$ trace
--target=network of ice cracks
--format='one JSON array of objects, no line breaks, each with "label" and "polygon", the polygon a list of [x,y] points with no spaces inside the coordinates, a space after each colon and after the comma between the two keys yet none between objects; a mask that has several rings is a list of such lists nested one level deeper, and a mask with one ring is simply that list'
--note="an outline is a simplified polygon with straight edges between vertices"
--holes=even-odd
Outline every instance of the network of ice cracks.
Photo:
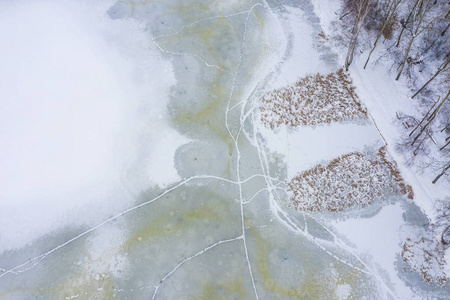
[{"label": "network of ice cracks", "polygon": [[[283,171],[264,147],[263,139],[253,124],[257,119],[255,113],[264,85],[274,74],[270,74],[261,82],[245,82],[255,65],[270,55],[259,58],[253,55],[263,38],[270,39],[270,35],[258,37],[254,28],[270,32],[268,21],[282,24],[283,6],[279,1],[231,1],[217,5],[218,12],[212,13],[207,5],[201,7],[208,16],[197,19],[184,24],[178,24],[176,18],[168,25],[169,31],[154,36],[153,42],[166,56],[176,61],[196,66],[202,76],[207,77],[211,74],[218,74],[220,89],[227,98],[219,100],[218,109],[222,115],[222,129],[227,135],[220,140],[216,136],[209,141],[190,145],[197,151],[190,156],[189,148],[181,157],[177,167],[183,180],[163,191],[152,191],[138,199],[137,204],[62,242],[50,249],[10,268],[0,270],[0,281],[12,278],[20,281],[20,277],[33,271],[51,267],[50,258],[69,252],[79,241],[102,228],[129,216],[143,222],[152,217],[144,217],[137,213],[147,210],[158,216],[158,202],[163,210],[175,192],[182,202],[190,193],[207,194],[214,188],[226,194],[226,209],[231,211],[233,224],[222,225],[236,228],[221,233],[222,238],[208,236],[206,240],[180,240],[178,246],[183,249],[175,253],[173,257],[155,248],[160,257],[144,258],[155,266],[141,280],[129,275],[131,281],[140,283],[136,286],[115,284],[112,288],[116,296],[149,290],[152,299],[163,298],[175,298],[168,295],[187,288],[176,284],[186,280],[205,264],[212,278],[204,278],[205,282],[224,275],[221,269],[215,273],[213,264],[228,253],[232,253],[225,265],[231,269],[229,278],[239,274],[242,285],[239,289],[227,288],[227,283],[218,281],[219,288],[215,295],[226,292],[251,298],[262,299],[300,296],[302,287],[310,293],[315,293],[313,280],[326,291],[335,289],[339,274],[353,273],[355,285],[363,277],[368,286],[360,288],[362,294],[380,288],[395,298],[394,292],[376,270],[319,220],[305,212],[295,212],[286,208],[286,197]],[[214,31],[216,26],[223,23],[240,38],[236,42],[236,60],[219,64],[214,62],[212,55],[204,55],[182,40],[196,28]],[[201,4],[195,1],[175,9],[176,3],[159,4],[152,1],[119,1],[111,11],[121,17],[145,18],[145,12],[168,5],[182,15],[189,5]],[[181,120],[177,127],[198,128],[195,120]],[[193,138],[199,140],[212,133],[209,129],[197,134],[193,132]],[[206,168],[212,161],[221,159],[228,161],[215,168]],[[88,297],[81,292],[75,292],[66,298]],[[174,103],[174,111],[183,111],[186,107]],[[206,165],[198,166],[192,159],[201,161],[202,156]],[[204,103],[187,103],[195,109]],[[268,50],[272,55],[279,54],[277,49],[273,48]],[[139,255],[146,246],[134,251]],[[203,157],[218,152],[217,157]],[[205,222],[199,227],[208,227],[210,223]],[[169,241],[168,248],[178,243]],[[325,289],[326,284],[334,285]]]}]

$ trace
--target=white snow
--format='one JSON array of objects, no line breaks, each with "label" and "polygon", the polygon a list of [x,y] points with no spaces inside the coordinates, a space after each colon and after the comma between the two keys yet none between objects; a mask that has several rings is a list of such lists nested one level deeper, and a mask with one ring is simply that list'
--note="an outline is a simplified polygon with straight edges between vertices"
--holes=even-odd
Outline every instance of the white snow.
[{"label": "white snow", "polygon": [[[21,247],[41,236],[69,225],[92,224],[129,205],[133,199],[124,189],[123,171],[142,145],[137,139],[157,141],[161,137],[165,142],[161,144],[153,143],[150,153],[145,153],[149,162],[143,176],[145,181],[163,184],[174,180],[173,156],[177,146],[185,141],[177,141],[178,134],[165,122],[168,90],[175,82],[170,62],[162,60],[142,24],[132,20],[111,20],[105,13],[113,1],[84,2],[67,0],[59,1],[53,0],[33,1],[21,0],[0,2],[0,104],[0,246],[0,251]],[[164,161],[166,168],[151,161]]]},{"label": "white snow", "polygon": [[129,264],[128,257],[123,252],[119,251],[126,237],[124,228],[120,226],[114,225],[112,226],[105,226],[101,228],[91,236],[88,238],[87,245],[87,249],[89,258],[84,261],[80,262],[85,269],[89,272],[95,273],[97,277],[103,274],[111,274],[117,278],[122,278],[129,274],[128,269]]},{"label": "white snow", "polygon": [[[292,178],[297,173],[310,168],[323,161],[330,160],[347,153],[354,151],[362,151],[367,147],[379,147],[383,145],[378,132],[370,121],[366,124],[346,123],[345,124],[335,123],[327,125],[312,127],[298,127],[293,130],[284,126],[274,131],[258,123],[258,131],[262,133],[270,150],[282,154],[286,157],[288,170],[288,178]],[[314,48],[311,26],[305,20],[305,15],[301,9],[285,6],[287,18],[283,20],[285,27],[296,34],[292,36],[286,33],[286,38],[292,40],[290,55],[284,62],[277,77],[267,88],[269,90],[284,87],[291,84],[308,75],[317,73],[326,74],[336,71],[321,60],[318,50]]]},{"label": "white snow", "polygon": [[[260,125],[258,129],[264,138],[270,151],[278,152],[286,157],[289,178],[320,163],[353,151],[364,151],[366,147],[377,148],[383,145],[383,137],[387,142],[389,152],[398,163],[407,184],[413,185],[416,203],[420,204],[428,212],[432,211],[433,198],[437,199],[445,194],[442,188],[430,193],[431,187],[402,163],[403,158],[395,149],[396,142],[400,136],[393,123],[396,111],[412,113],[414,109],[408,96],[408,90],[403,83],[394,81],[387,73],[388,67],[384,66],[363,71],[360,58],[356,57],[350,71],[358,96],[368,109],[369,119],[374,120],[380,132],[370,120],[367,125],[351,123],[289,129],[284,126],[273,131]],[[413,293],[398,276],[396,264],[405,235],[402,231],[405,223],[402,216],[404,212],[400,204],[386,206],[376,215],[370,218],[348,219],[344,221],[333,221],[330,225],[353,246],[355,250],[386,285],[392,293],[403,299],[414,299]],[[290,84],[311,73],[337,71],[330,70],[319,62],[318,50],[312,47],[311,32],[306,22],[302,21],[302,13],[289,7],[291,14],[286,21],[295,33],[291,57],[287,59],[287,63],[281,69],[275,84],[267,88],[278,88]],[[336,18],[335,12],[339,10],[340,1],[313,1],[315,13],[319,15],[320,23],[326,34],[331,27],[330,22]],[[352,293],[345,285],[338,288],[337,295],[340,299],[345,299]]]},{"label": "white snow", "polygon": [[388,272],[389,277],[385,277],[386,282],[390,282],[394,285],[398,295],[405,299],[406,295],[412,298],[411,292],[402,280],[396,275],[397,271],[395,265],[397,257],[400,253],[403,240],[400,233],[404,222],[402,216],[403,210],[399,204],[384,206],[381,211],[376,215],[370,218],[349,219],[344,221],[336,221],[332,222],[333,226],[340,234],[344,235],[349,242],[354,245],[359,252],[368,254],[372,258],[374,263],[379,266],[384,270]]},{"label": "white snow", "polygon": [[[388,73],[392,66],[392,62],[385,59],[378,59],[384,50],[384,44],[380,43],[372,56],[371,61],[365,71],[363,68],[368,52],[359,53],[355,57],[349,71],[360,99],[365,104],[387,143],[388,150],[398,164],[400,171],[406,182],[412,186],[415,194],[415,200],[432,220],[434,216],[434,204],[437,199],[448,197],[449,185],[444,179],[434,185],[431,183],[435,175],[428,172],[420,173],[418,169],[413,169],[405,164],[405,155],[397,151],[396,145],[402,138],[402,129],[395,126],[396,113],[400,112],[421,118],[415,101],[410,98],[411,94],[403,77],[398,81],[394,81],[394,75]],[[331,31],[330,22],[337,19],[335,12],[339,11],[340,1],[324,1],[313,1],[315,12],[321,20],[321,25],[328,35],[327,29]],[[342,64],[344,60],[344,53],[339,53]]]},{"label": "white snow", "polygon": [[286,7],[288,18],[284,20],[285,25],[289,32],[294,32],[297,34],[290,36],[289,35],[285,38],[291,39],[292,44],[288,47],[292,47],[288,57],[284,61],[284,63],[275,81],[270,83],[272,89],[276,89],[293,84],[299,79],[308,75],[319,73],[327,73],[331,70],[320,60],[320,55],[313,46],[314,45],[312,37],[313,31],[307,22],[305,22],[305,16],[301,9],[287,6]]},{"label": "white snow", "polygon": [[384,145],[378,132],[371,122],[366,124],[343,123],[335,123],[314,127],[299,127],[295,129],[288,129],[284,126],[277,131],[273,131],[264,127],[260,129],[266,139],[268,148],[272,151],[285,155],[287,161],[288,173],[288,178],[294,177],[297,173],[307,170],[324,161],[328,161],[348,153],[356,151],[360,152],[364,151],[367,146],[376,149]]},{"label": "white snow", "polygon": [[[153,125],[152,134],[154,136],[152,146],[149,150],[148,157],[146,164],[147,172],[149,181],[157,185],[162,188],[166,187],[170,184],[179,181],[181,178],[174,166],[174,162],[175,150],[182,145],[188,143],[189,139],[181,135],[165,124],[166,121],[163,119]],[[162,126],[159,129],[156,125],[160,122]]]},{"label": "white snow", "polygon": [[313,5],[315,14],[317,14],[320,18],[320,24],[323,29],[327,32],[331,31],[330,22],[336,19],[337,12],[340,10],[341,5],[341,1],[330,1],[316,0],[312,0]]},{"label": "white snow", "polygon": [[[359,97],[368,109],[387,144],[388,151],[396,161],[406,183],[412,186],[414,193],[414,202],[422,208],[430,219],[434,219],[434,204],[436,200],[448,197],[449,185],[443,180],[433,185],[431,182],[434,176],[427,172],[421,173],[405,164],[405,155],[396,149],[396,144],[402,137],[402,129],[397,127],[399,123],[395,124],[396,118],[396,113],[400,112],[414,116],[420,117],[419,109],[415,107],[416,102],[410,98],[411,94],[403,77],[400,81],[394,81],[394,75],[388,73],[393,64],[385,58],[379,59],[381,51],[385,51],[382,42],[374,53],[366,71],[363,68],[368,52],[356,55],[349,71]],[[401,252],[401,246],[404,241],[405,234],[403,234],[403,240],[399,239],[402,209],[396,205],[386,207],[377,215],[369,219],[359,219],[349,220],[336,225],[337,230],[347,236],[356,246],[360,251],[365,251],[372,256],[375,262],[388,272],[390,280],[395,284],[395,290],[402,299],[412,299],[411,290],[405,286],[398,276],[397,271],[394,267],[395,256]],[[333,11],[338,11],[341,1],[322,1],[314,1],[315,12],[320,16],[322,26],[325,30],[325,34],[329,34],[331,29],[330,22],[337,19]],[[345,53],[339,53],[341,62],[343,63]]]},{"label": "white snow", "polygon": [[349,298],[351,294],[352,289],[350,285],[346,284],[341,284],[337,286],[336,294],[339,300],[344,300]]},{"label": "white snow", "polygon": [[354,84],[357,88],[356,91],[372,115],[376,123],[387,142],[389,152],[397,162],[403,176],[408,184],[412,185],[415,195],[415,200],[426,212],[429,217],[433,219],[434,213],[433,207],[436,199],[442,199],[448,196],[449,185],[443,180],[434,185],[431,183],[432,177],[428,173],[420,174],[416,173],[409,167],[405,165],[405,158],[403,154],[398,152],[395,147],[402,137],[401,129],[395,127],[396,112],[401,112],[412,115],[417,114],[412,101],[408,96],[409,92],[404,83],[395,81],[393,77],[387,73],[388,67],[382,64],[363,70],[364,57],[357,57],[350,69]]}]

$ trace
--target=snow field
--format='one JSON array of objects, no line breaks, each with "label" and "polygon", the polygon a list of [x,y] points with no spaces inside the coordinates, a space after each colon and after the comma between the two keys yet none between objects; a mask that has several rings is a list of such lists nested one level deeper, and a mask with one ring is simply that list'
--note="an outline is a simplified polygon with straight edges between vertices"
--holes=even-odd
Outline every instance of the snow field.
[{"label": "snow field", "polygon": [[[165,120],[165,110],[168,90],[175,82],[170,63],[162,59],[151,43],[151,37],[145,32],[142,24],[132,20],[111,20],[105,13],[113,1],[100,1],[95,3],[66,0],[62,1],[30,1],[0,2],[0,39],[9,41],[0,48],[0,102],[3,108],[0,112],[0,226],[0,252],[22,247],[42,236],[69,226],[91,226],[110,215],[127,207],[134,201],[133,195],[152,184],[164,184],[178,179],[175,168],[159,168],[158,161],[164,161],[173,166],[173,155],[178,144],[182,143],[174,130],[169,128]],[[138,176],[129,176],[131,165],[143,165]],[[159,145],[151,144],[160,137],[165,142]],[[148,163],[136,164],[136,159]]]}]

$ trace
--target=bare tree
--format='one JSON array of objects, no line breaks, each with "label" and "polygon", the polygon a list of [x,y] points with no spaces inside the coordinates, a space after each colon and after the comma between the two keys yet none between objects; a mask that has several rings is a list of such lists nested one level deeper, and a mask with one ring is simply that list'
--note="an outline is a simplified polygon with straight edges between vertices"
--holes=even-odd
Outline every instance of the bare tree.
[{"label": "bare tree", "polygon": [[396,47],[399,47],[402,35],[407,27],[411,22],[411,19],[415,10],[416,6],[418,5],[419,1],[416,0],[406,19],[401,19],[400,22],[402,28],[399,35],[398,36],[397,40]]},{"label": "bare tree", "polygon": [[444,167],[441,173],[437,175],[437,177],[431,182],[434,184],[443,176],[450,167],[450,163],[449,163],[445,166]]},{"label": "bare tree", "polygon": [[450,62],[450,56],[447,56],[446,60],[439,66],[437,70],[431,78],[417,91],[416,92],[412,97],[413,98],[419,94],[425,87],[439,75],[442,71],[446,70]]},{"label": "bare tree", "polygon": [[[442,100],[439,104],[433,111],[430,116],[428,116],[429,112],[430,112],[429,110],[422,120],[418,125],[410,134],[410,137],[416,129],[422,124],[425,119],[427,119],[427,123],[422,127],[420,131],[414,139],[412,143],[411,142],[411,146],[415,144],[415,143],[421,135],[424,132],[428,125],[432,124],[431,123],[435,118],[440,109],[444,103],[448,98],[450,94],[450,90],[449,90],[445,97]],[[436,105],[437,101],[433,106],[432,108]]]},{"label": "bare tree", "polygon": [[399,66],[399,71],[395,80],[399,79],[403,71],[405,65],[407,61],[411,47],[416,38],[431,26],[438,19],[443,16],[447,15],[450,8],[443,12],[438,13],[431,16],[430,12],[434,6],[433,4],[434,0],[416,0],[415,4],[411,13],[410,24],[411,24],[409,28],[407,27],[410,34],[410,38],[407,46],[401,63]]},{"label": "bare tree", "polygon": [[435,203],[436,215],[436,219],[432,227],[433,231],[437,234],[439,234],[440,243],[448,247],[450,244],[450,198],[446,198],[448,199],[438,201]]},{"label": "bare tree", "polygon": [[378,42],[387,26],[390,25],[396,13],[399,6],[403,0],[386,0],[385,5],[384,16],[381,27],[375,41],[373,46],[370,51],[364,66],[363,68],[365,69],[369,61],[372,54],[376,47]]},{"label": "bare tree", "polygon": [[[449,0],[344,0],[344,6],[341,11],[338,30],[336,34],[340,43],[347,42],[343,46],[346,52],[345,63],[345,69],[348,70],[360,40],[367,35],[374,36],[373,43],[370,47],[364,66],[366,68],[381,41],[391,38],[393,32],[396,36],[396,42],[387,49],[397,60],[398,70],[396,76],[396,81],[403,75],[409,75],[410,84],[415,86],[412,98],[416,98],[420,94],[420,101],[428,106],[426,114],[421,118],[416,119],[412,116],[399,116],[399,121],[405,126],[408,133],[397,143],[397,147],[408,156],[408,164],[417,166],[419,170],[427,170],[435,173],[434,184],[450,173],[450,137],[448,137],[450,118],[450,90],[448,84],[450,80],[450,54],[449,50],[450,6]],[[428,104],[431,99],[437,99],[436,103]],[[424,81],[417,81],[421,76]],[[450,228],[446,234],[450,235]],[[393,47],[397,43],[397,48]]]},{"label": "bare tree", "polygon": [[345,69],[347,70],[353,60],[354,52],[357,42],[359,34],[370,9],[370,0],[350,0],[347,2],[351,9],[354,13],[354,21],[353,26],[351,32],[351,36],[347,53],[345,61]]},{"label": "bare tree", "polygon": [[410,133],[409,136],[411,136],[422,124],[427,118],[428,116],[435,106],[439,101],[440,97],[438,99],[431,107],[427,112],[420,122],[417,125]]},{"label": "bare tree", "polygon": [[[439,41],[443,39],[447,31],[450,26],[450,16],[448,13],[443,19],[438,21],[435,25],[436,25],[434,30],[429,30],[425,36],[425,41],[424,45],[429,45],[425,48],[424,53],[425,53],[432,49]],[[445,52],[447,51],[442,51]]]},{"label": "bare tree", "polygon": [[450,137],[447,137],[445,141],[446,141],[446,145],[445,143],[439,150],[441,150],[441,151],[450,144]]}]

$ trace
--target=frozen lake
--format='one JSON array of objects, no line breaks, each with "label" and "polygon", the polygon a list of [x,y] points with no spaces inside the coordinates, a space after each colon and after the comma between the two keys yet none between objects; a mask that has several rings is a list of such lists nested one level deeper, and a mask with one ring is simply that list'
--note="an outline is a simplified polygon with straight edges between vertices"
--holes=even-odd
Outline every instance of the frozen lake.
[{"label": "frozen lake", "polygon": [[[94,81],[110,72],[130,72],[127,76],[140,82],[134,89],[150,86],[141,93],[124,95],[106,114],[105,128],[124,118],[123,125],[106,138],[105,146],[95,146],[95,161],[84,169],[75,162],[60,169],[55,163],[51,183],[73,168],[79,175],[62,181],[54,195],[55,202],[42,200],[41,194],[55,187],[50,183],[38,183],[27,190],[23,205],[34,218],[17,233],[12,228],[29,215],[18,212],[15,222],[13,198],[21,196],[11,189],[6,207],[10,213],[2,224],[4,232],[0,253],[0,299],[382,299],[402,298],[410,293],[408,286],[419,279],[401,275],[401,236],[390,234],[392,228],[422,226],[426,219],[416,206],[398,194],[388,194],[385,202],[347,210],[343,214],[317,213],[295,210],[289,198],[288,182],[296,174],[354,150],[372,155],[384,144],[371,120],[303,127],[295,130],[284,128],[272,131],[261,124],[258,112],[260,98],[272,89],[289,85],[310,74],[336,72],[339,66],[331,50],[318,45],[319,22],[309,1],[288,1],[283,5],[278,1],[208,1],[191,0],[144,1],[132,0],[115,2],[107,10],[109,22],[125,26],[138,26],[134,30],[148,37],[129,42],[143,46],[139,53],[128,50],[126,62],[139,68],[138,75],[127,67],[110,70],[90,79]],[[87,111],[111,106],[100,101],[92,107],[81,107],[79,121]],[[141,99],[132,108],[140,112],[129,112],[121,99]],[[56,207],[56,212],[33,212],[34,203],[41,203],[42,207]],[[76,194],[81,199],[89,195],[98,200],[61,202]],[[20,232],[33,232],[34,222],[43,228],[20,241]],[[86,152],[79,160],[82,165],[92,148],[76,148],[76,153]],[[110,148],[115,149],[110,160],[103,162],[103,156]],[[109,39],[124,38],[129,31],[111,35]],[[100,136],[111,131],[98,125]],[[38,155],[29,161],[53,159]],[[123,84],[120,78],[104,84]],[[374,239],[364,239],[364,232],[370,232]],[[94,172],[98,181],[86,180]],[[75,143],[92,143],[82,138]],[[46,218],[60,220],[55,225]],[[55,136],[64,136],[63,132],[55,131]],[[63,186],[82,181],[82,185]],[[385,225],[378,228],[374,220]],[[53,126],[44,125],[42,132]],[[128,128],[140,128],[135,133]]]}]

